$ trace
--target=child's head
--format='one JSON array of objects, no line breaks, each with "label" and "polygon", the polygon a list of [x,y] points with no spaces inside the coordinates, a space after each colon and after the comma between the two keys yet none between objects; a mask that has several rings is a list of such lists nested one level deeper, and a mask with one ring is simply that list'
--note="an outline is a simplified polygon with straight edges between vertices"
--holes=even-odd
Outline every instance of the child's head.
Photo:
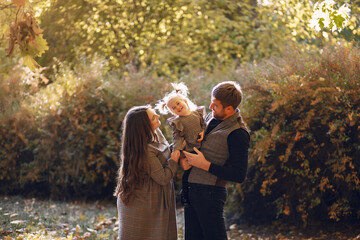
[{"label": "child's head", "polygon": [[156,105],[156,109],[158,109],[161,114],[166,114],[170,112],[175,115],[181,116],[185,116],[189,114],[190,114],[190,112],[196,109],[196,105],[188,99],[187,95],[188,93],[188,89],[184,83],[178,83],[180,84],[172,83],[172,85],[174,89],[173,91],[165,95],[163,99],[159,101]]}]

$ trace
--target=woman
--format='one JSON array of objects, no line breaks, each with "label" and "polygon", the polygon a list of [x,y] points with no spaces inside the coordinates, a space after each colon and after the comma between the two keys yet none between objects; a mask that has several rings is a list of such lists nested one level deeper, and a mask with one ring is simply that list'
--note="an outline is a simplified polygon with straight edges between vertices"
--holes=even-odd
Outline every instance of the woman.
[{"label": "woman", "polygon": [[116,189],[114,194],[117,198],[117,203],[119,222],[119,240],[142,240],[146,239],[163,240],[172,240],[177,238],[174,185],[172,180],[177,169],[177,161],[170,158],[171,151],[168,143],[158,128],[160,125],[159,116],[148,106],[132,107],[126,115],[123,124],[123,128],[121,154],[121,162],[118,174],[118,180]]}]

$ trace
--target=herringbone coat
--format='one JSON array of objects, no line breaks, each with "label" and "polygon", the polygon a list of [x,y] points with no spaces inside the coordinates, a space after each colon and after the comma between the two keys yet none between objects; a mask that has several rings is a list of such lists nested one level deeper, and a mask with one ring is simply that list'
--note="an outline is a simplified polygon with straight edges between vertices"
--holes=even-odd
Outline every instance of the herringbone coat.
[{"label": "herringbone coat", "polygon": [[148,145],[148,150],[147,159],[150,164],[150,177],[144,184],[142,188],[135,191],[135,196],[128,205],[124,205],[118,197],[117,201],[119,224],[119,240],[177,240],[177,234],[175,204],[175,194],[173,178],[177,169],[177,163],[170,158],[170,150],[169,145],[159,130],[158,132],[159,142],[153,142]]}]

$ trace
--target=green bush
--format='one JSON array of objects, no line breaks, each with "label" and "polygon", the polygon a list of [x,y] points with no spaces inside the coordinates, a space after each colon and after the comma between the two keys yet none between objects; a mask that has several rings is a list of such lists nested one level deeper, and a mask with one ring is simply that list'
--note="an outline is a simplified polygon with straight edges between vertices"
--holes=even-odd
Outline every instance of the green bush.
[{"label": "green bush", "polygon": [[[209,73],[194,70],[178,79],[187,84],[190,90],[190,99],[199,105],[209,106],[211,88],[217,83],[226,80],[238,81],[243,87],[244,97],[241,111],[251,131],[252,143],[250,151],[250,162],[247,180],[242,184],[230,184],[228,207],[232,217],[242,218],[252,222],[282,220],[291,223],[301,223],[305,225],[312,221],[321,220],[340,221],[352,219],[358,220],[360,216],[359,148],[360,58],[359,48],[340,44],[335,47],[327,47],[318,52],[304,53],[291,46],[280,58],[272,58],[263,62],[230,67],[224,71],[220,70]],[[8,67],[1,61],[1,68],[6,70],[1,75],[0,101],[1,105],[0,132],[0,192],[7,194],[14,194],[50,196],[54,199],[87,198],[112,198],[119,160],[118,156],[122,121],[128,109],[135,105],[153,104],[171,89],[170,83],[171,79],[159,77],[150,70],[142,72],[130,71],[128,77],[117,71],[103,73],[102,60],[97,59],[91,62],[82,59],[74,70],[60,63],[53,71],[52,82],[47,85],[40,83],[34,87],[25,80],[28,76],[14,64]],[[169,116],[163,116],[161,127],[167,138],[171,141],[171,131],[164,120]],[[179,170],[177,178],[178,185],[181,174]]]},{"label": "green bush", "polygon": [[247,180],[232,198],[241,201],[240,214],[242,218],[254,223],[276,220],[281,220],[288,223],[302,223],[304,227],[311,222],[320,220],[334,222],[360,218],[360,182],[359,178],[360,161],[360,127],[359,123],[360,113],[360,49],[354,46],[339,45],[332,47],[327,47],[317,52],[305,53],[291,49],[278,58],[273,58],[258,64],[250,64],[239,69],[239,75],[247,77],[246,97],[244,109],[246,119],[251,130],[252,144],[250,155],[250,163]]},{"label": "green bush", "polygon": [[[2,156],[0,171],[3,180],[7,178],[7,184],[1,184],[0,188],[7,194],[17,194],[43,196],[55,199],[112,197],[117,172],[122,119],[130,108],[135,105],[153,104],[171,90],[171,79],[159,77],[150,70],[142,72],[130,71],[129,76],[124,76],[121,72],[115,71],[104,73],[101,58],[90,62],[81,58],[76,69],[70,69],[64,64],[60,63],[53,69],[52,82],[46,86],[38,80],[24,81],[24,78],[31,78],[23,72],[12,82],[14,86],[7,89],[16,89],[17,96],[12,100],[21,108],[15,108],[9,116],[2,114],[3,120],[0,128],[3,134],[0,143],[0,149]],[[209,106],[211,88],[220,81],[231,79],[235,76],[233,69],[227,71],[210,74],[195,70],[181,77],[179,81],[185,82],[190,90],[190,98],[199,105]],[[171,143],[171,130],[166,121],[167,116],[161,116],[162,124],[161,129]],[[177,185],[180,185],[181,171],[179,171],[176,179]],[[18,84],[22,82],[31,82],[33,86],[26,84]],[[3,93],[4,101],[9,93]]]},{"label": "green bush", "polygon": [[48,194],[53,198],[67,199],[72,198],[80,198],[111,197],[114,187],[119,160],[118,158],[122,121],[128,109],[135,105],[144,105],[155,101],[155,97],[162,84],[161,79],[153,79],[144,73],[135,73],[125,78],[119,78],[120,73],[115,73],[104,75],[101,70],[101,62],[85,63],[74,71],[64,68],[55,75],[56,82],[53,83],[54,87],[48,87],[38,94],[32,101],[32,107],[39,106],[34,102],[52,98],[49,96],[58,96],[53,102],[41,109],[39,119],[39,137],[34,140],[35,144],[32,150],[34,155],[34,161],[29,163],[27,167],[22,169],[22,176],[23,182],[36,181],[45,181],[48,185]]},{"label": "green bush", "polygon": [[[150,70],[142,72],[130,71],[129,76],[124,76],[121,72],[115,71],[104,73],[102,64],[103,60],[99,59],[89,62],[85,59],[80,59],[77,69],[69,69],[65,64],[59,63],[53,70],[52,82],[46,85],[30,77],[29,73],[11,74],[15,67],[9,69],[9,76],[4,83],[1,102],[6,110],[10,106],[18,106],[10,112],[2,112],[0,129],[2,136],[0,143],[1,158],[0,175],[2,182],[0,189],[6,194],[17,194],[41,196],[56,199],[85,198],[111,198],[116,180],[116,174],[119,163],[119,150],[122,121],[126,113],[132,106],[139,105],[153,104],[165,94],[171,90],[170,79],[160,78]],[[191,92],[195,102],[204,102],[208,105],[209,97],[209,91],[204,91],[203,87],[206,82],[197,71],[181,78],[191,88]],[[171,131],[165,120],[167,116],[162,116],[162,129],[167,137],[171,141]],[[15,96],[9,100],[8,95]]]},{"label": "green bush", "polygon": [[26,109],[22,108],[22,99],[26,96],[27,91],[22,82],[22,68],[18,66],[15,58],[6,57],[5,52],[0,49],[0,183],[1,181],[0,192],[11,192],[19,188],[18,176],[20,172],[20,168],[23,163],[24,156],[27,152],[27,145],[29,144],[28,133],[31,132],[33,119],[31,115]]}]

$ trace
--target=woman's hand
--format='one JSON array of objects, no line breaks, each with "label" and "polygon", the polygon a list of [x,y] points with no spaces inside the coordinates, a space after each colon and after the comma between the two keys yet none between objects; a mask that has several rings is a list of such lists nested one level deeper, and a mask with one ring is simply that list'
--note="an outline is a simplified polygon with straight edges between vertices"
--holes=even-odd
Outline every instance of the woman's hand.
[{"label": "woman's hand", "polygon": [[180,150],[176,150],[171,153],[171,158],[176,162],[180,161],[179,160],[180,154]]},{"label": "woman's hand", "polygon": [[205,159],[204,155],[198,149],[194,147],[193,150],[198,154],[194,154],[184,151],[183,152],[185,155],[189,164],[198,168],[202,169],[206,171],[210,171],[209,170],[211,163]]}]

